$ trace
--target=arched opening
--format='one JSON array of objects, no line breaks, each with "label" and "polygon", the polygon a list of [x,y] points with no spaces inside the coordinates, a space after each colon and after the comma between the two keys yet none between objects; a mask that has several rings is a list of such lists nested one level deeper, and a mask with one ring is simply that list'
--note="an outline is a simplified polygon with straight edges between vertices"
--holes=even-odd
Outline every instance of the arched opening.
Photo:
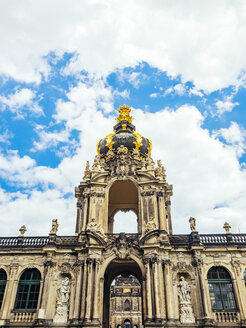
[{"label": "arched opening", "polygon": [[208,278],[209,291],[212,308],[212,310],[217,311],[227,310],[228,311],[237,309],[234,291],[233,285],[231,277],[229,273],[225,268],[221,267],[212,267],[208,272],[207,278]]},{"label": "arched opening", "polygon": [[129,319],[126,319],[124,322],[124,328],[131,328],[132,327],[131,322]]},{"label": "arched opening", "polygon": [[137,189],[135,185],[132,181],[126,180],[128,181],[118,181],[114,182],[109,191],[108,215],[108,232],[113,234],[114,230],[114,217],[117,212],[121,211],[125,212],[132,211],[137,215],[138,229],[139,232],[138,207],[138,193]]},{"label": "arched opening", "polygon": [[136,214],[133,211],[129,210],[131,211],[122,212],[124,211],[119,211],[114,215],[113,222],[114,220],[113,227],[113,233],[122,233],[120,232],[129,233],[137,233],[138,231],[138,222]]},{"label": "arched opening", "polygon": [[114,260],[109,265],[105,273],[104,280],[103,316],[103,328],[109,328],[125,327],[125,320],[131,320],[131,328],[134,324],[141,328],[143,321],[142,288],[142,276],[140,268],[135,261],[131,260],[120,261]]}]

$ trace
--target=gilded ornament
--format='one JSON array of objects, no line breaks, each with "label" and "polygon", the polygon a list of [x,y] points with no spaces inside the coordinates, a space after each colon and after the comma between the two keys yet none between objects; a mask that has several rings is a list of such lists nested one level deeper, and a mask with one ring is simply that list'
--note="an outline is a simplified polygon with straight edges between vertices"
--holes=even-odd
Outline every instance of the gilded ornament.
[{"label": "gilded ornament", "polygon": [[120,106],[118,110],[119,114],[119,117],[116,118],[116,120],[119,124],[122,121],[126,121],[130,123],[132,123],[133,118],[130,115],[131,110],[129,106],[123,105],[124,106]]},{"label": "gilded ornament", "polygon": [[136,146],[136,150],[140,150],[138,149],[143,145],[142,143],[142,139],[143,139],[142,135],[136,132],[132,133],[135,135],[136,139],[137,140],[133,142]]},{"label": "gilded ornament", "polygon": [[113,150],[114,141],[112,140],[115,134],[116,133],[113,133],[109,134],[106,138],[106,147],[110,148],[109,149],[109,150]]}]

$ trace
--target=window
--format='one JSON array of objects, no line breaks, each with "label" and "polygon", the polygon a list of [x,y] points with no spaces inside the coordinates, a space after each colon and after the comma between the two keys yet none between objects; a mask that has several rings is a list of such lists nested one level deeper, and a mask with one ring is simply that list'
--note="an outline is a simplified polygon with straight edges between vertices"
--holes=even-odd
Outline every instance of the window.
[{"label": "window", "polygon": [[15,309],[20,310],[36,310],[38,301],[40,287],[40,283],[41,277],[40,272],[36,269],[29,269],[25,271],[24,271],[20,278],[15,302]]},{"label": "window", "polygon": [[208,272],[208,287],[209,285],[210,298],[213,310],[233,310],[237,309],[232,282],[231,278],[227,270],[222,267],[212,267]]},{"label": "window", "polygon": [[130,311],[131,309],[130,302],[127,298],[127,300],[125,300],[124,305],[124,311]]},{"label": "window", "polygon": [[0,310],[1,308],[4,295],[5,287],[6,287],[7,277],[6,272],[2,269],[0,269]]}]

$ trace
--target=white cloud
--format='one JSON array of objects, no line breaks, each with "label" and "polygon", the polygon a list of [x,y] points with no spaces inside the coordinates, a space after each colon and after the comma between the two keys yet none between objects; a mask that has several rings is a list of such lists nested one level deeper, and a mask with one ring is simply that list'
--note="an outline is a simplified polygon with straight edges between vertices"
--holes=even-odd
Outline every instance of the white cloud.
[{"label": "white cloud", "polygon": [[51,147],[54,147],[58,145],[58,143],[62,143],[69,142],[69,139],[70,133],[67,128],[61,131],[49,132],[45,131],[45,127],[37,124],[36,129],[35,129],[38,135],[39,139],[39,141],[34,141],[32,151],[36,151],[45,150]]},{"label": "white cloud", "polygon": [[178,83],[180,84],[177,84],[168,88],[164,93],[164,97],[165,96],[169,94],[174,94],[179,96],[183,96],[186,92],[186,86],[184,84]]},{"label": "white cloud", "polygon": [[234,96],[227,96],[224,101],[219,100],[219,101],[215,102],[217,103],[215,104],[218,110],[217,111],[218,115],[222,115],[225,112],[231,112],[233,108],[240,104],[237,102],[232,102],[232,97]]},{"label": "white cloud", "polygon": [[153,93],[148,96],[151,98],[156,98],[160,95],[157,93]]},{"label": "white cloud", "polygon": [[5,131],[1,134],[0,135],[0,143],[4,143],[9,144],[9,142],[10,144],[9,139],[13,137],[13,135],[7,130]]},{"label": "white cloud", "polygon": [[245,153],[246,147],[246,130],[241,127],[235,122],[231,122],[229,128],[222,128],[219,130],[214,132],[214,136],[219,136],[223,137],[226,142],[234,149],[238,157],[240,157]]},{"label": "white cloud", "polygon": [[[140,109],[133,109],[134,124],[139,132],[153,141],[153,156],[155,160],[162,159],[167,171],[167,182],[174,185],[174,195],[172,201],[172,210],[173,224],[175,233],[187,233],[189,229],[188,219],[190,215],[197,218],[197,225],[200,233],[213,232],[223,232],[222,226],[225,221],[229,221],[232,227],[232,231],[236,232],[239,226],[242,231],[246,231],[246,224],[244,219],[246,208],[245,200],[246,194],[246,174],[239,164],[235,148],[227,146],[215,136],[211,136],[207,130],[202,128],[204,116],[193,106],[184,105],[176,111],[167,109],[154,113],[147,113]],[[24,188],[29,196],[14,194],[0,193],[1,207],[1,222],[8,222],[12,218],[11,225],[1,224],[3,234],[10,234],[17,230],[16,224],[25,224],[29,227],[28,234],[48,233],[50,220],[56,216],[60,221],[60,232],[72,234],[74,230],[75,219],[75,202],[72,196],[64,199],[64,195],[73,192],[74,186],[79,184],[82,178],[86,160],[89,159],[91,164],[96,152],[96,142],[105,136],[113,130],[114,121],[112,117],[107,117],[101,110],[97,110],[98,100],[102,103],[110,104],[110,90],[102,83],[94,82],[95,91],[82,83],[71,89],[67,95],[68,101],[58,101],[54,119],[61,121],[71,130],[76,129],[79,133],[80,140],[75,153],[63,158],[57,168],[51,168],[37,165],[35,161],[28,156],[20,157],[17,152],[11,152],[6,156],[0,158],[0,174],[8,182]],[[228,131],[219,131],[228,142],[234,145],[241,143],[241,135],[236,126],[232,125]],[[43,191],[34,190],[39,184],[43,187]],[[13,218],[18,212],[18,218]],[[42,228],[40,222],[42,218]]]},{"label": "white cloud", "polygon": [[74,73],[83,70],[93,73],[106,75],[117,68],[121,69],[127,66],[134,66],[144,61],[157,68],[166,72],[171,76],[182,75],[182,81],[194,81],[195,86],[208,92],[228,86],[237,84],[237,79],[241,72],[246,70],[245,60],[246,50],[245,41],[246,19],[246,5],[244,1],[208,1],[204,2],[190,1],[186,2],[136,1],[129,0],[123,1],[84,1],[74,0],[72,4],[67,0],[53,0],[51,5],[49,0],[30,1],[28,11],[26,1],[1,1],[0,8],[1,29],[0,34],[1,43],[0,64],[0,72],[6,76],[22,81],[39,83],[42,77],[47,78],[50,70],[47,60],[44,56],[52,52],[60,56],[65,52],[76,53],[67,70]]},{"label": "white cloud", "polygon": [[2,110],[8,109],[12,112],[17,114],[20,117],[22,117],[23,111],[26,110],[39,115],[43,113],[43,112],[40,106],[33,100],[36,96],[35,92],[30,89],[24,88],[19,90],[18,90],[14,93],[10,94],[6,97],[4,96],[0,96],[0,103],[2,103]]},{"label": "white cloud", "polygon": [[191,95],[200,96],[198,97],[203,97],[203,93],[199,90],[195,88],[191,88],[189,91],[189,94]]}]

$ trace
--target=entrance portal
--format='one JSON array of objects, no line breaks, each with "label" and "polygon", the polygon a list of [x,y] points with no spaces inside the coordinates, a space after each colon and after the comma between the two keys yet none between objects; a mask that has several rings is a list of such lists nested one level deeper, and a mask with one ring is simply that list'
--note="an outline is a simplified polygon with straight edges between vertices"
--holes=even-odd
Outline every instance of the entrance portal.
[{"label": "entrance portal", "polygon": [[110,328],[125,327],[129,328],[135,326],[141,327],[143,320],[142,313],[143,315],[142,292],[142,274],[136,262],[130,259],[131,260],[116,260],[112,261],[105,272],[104,281],[104,290],[103,313],[103,328]]}]

